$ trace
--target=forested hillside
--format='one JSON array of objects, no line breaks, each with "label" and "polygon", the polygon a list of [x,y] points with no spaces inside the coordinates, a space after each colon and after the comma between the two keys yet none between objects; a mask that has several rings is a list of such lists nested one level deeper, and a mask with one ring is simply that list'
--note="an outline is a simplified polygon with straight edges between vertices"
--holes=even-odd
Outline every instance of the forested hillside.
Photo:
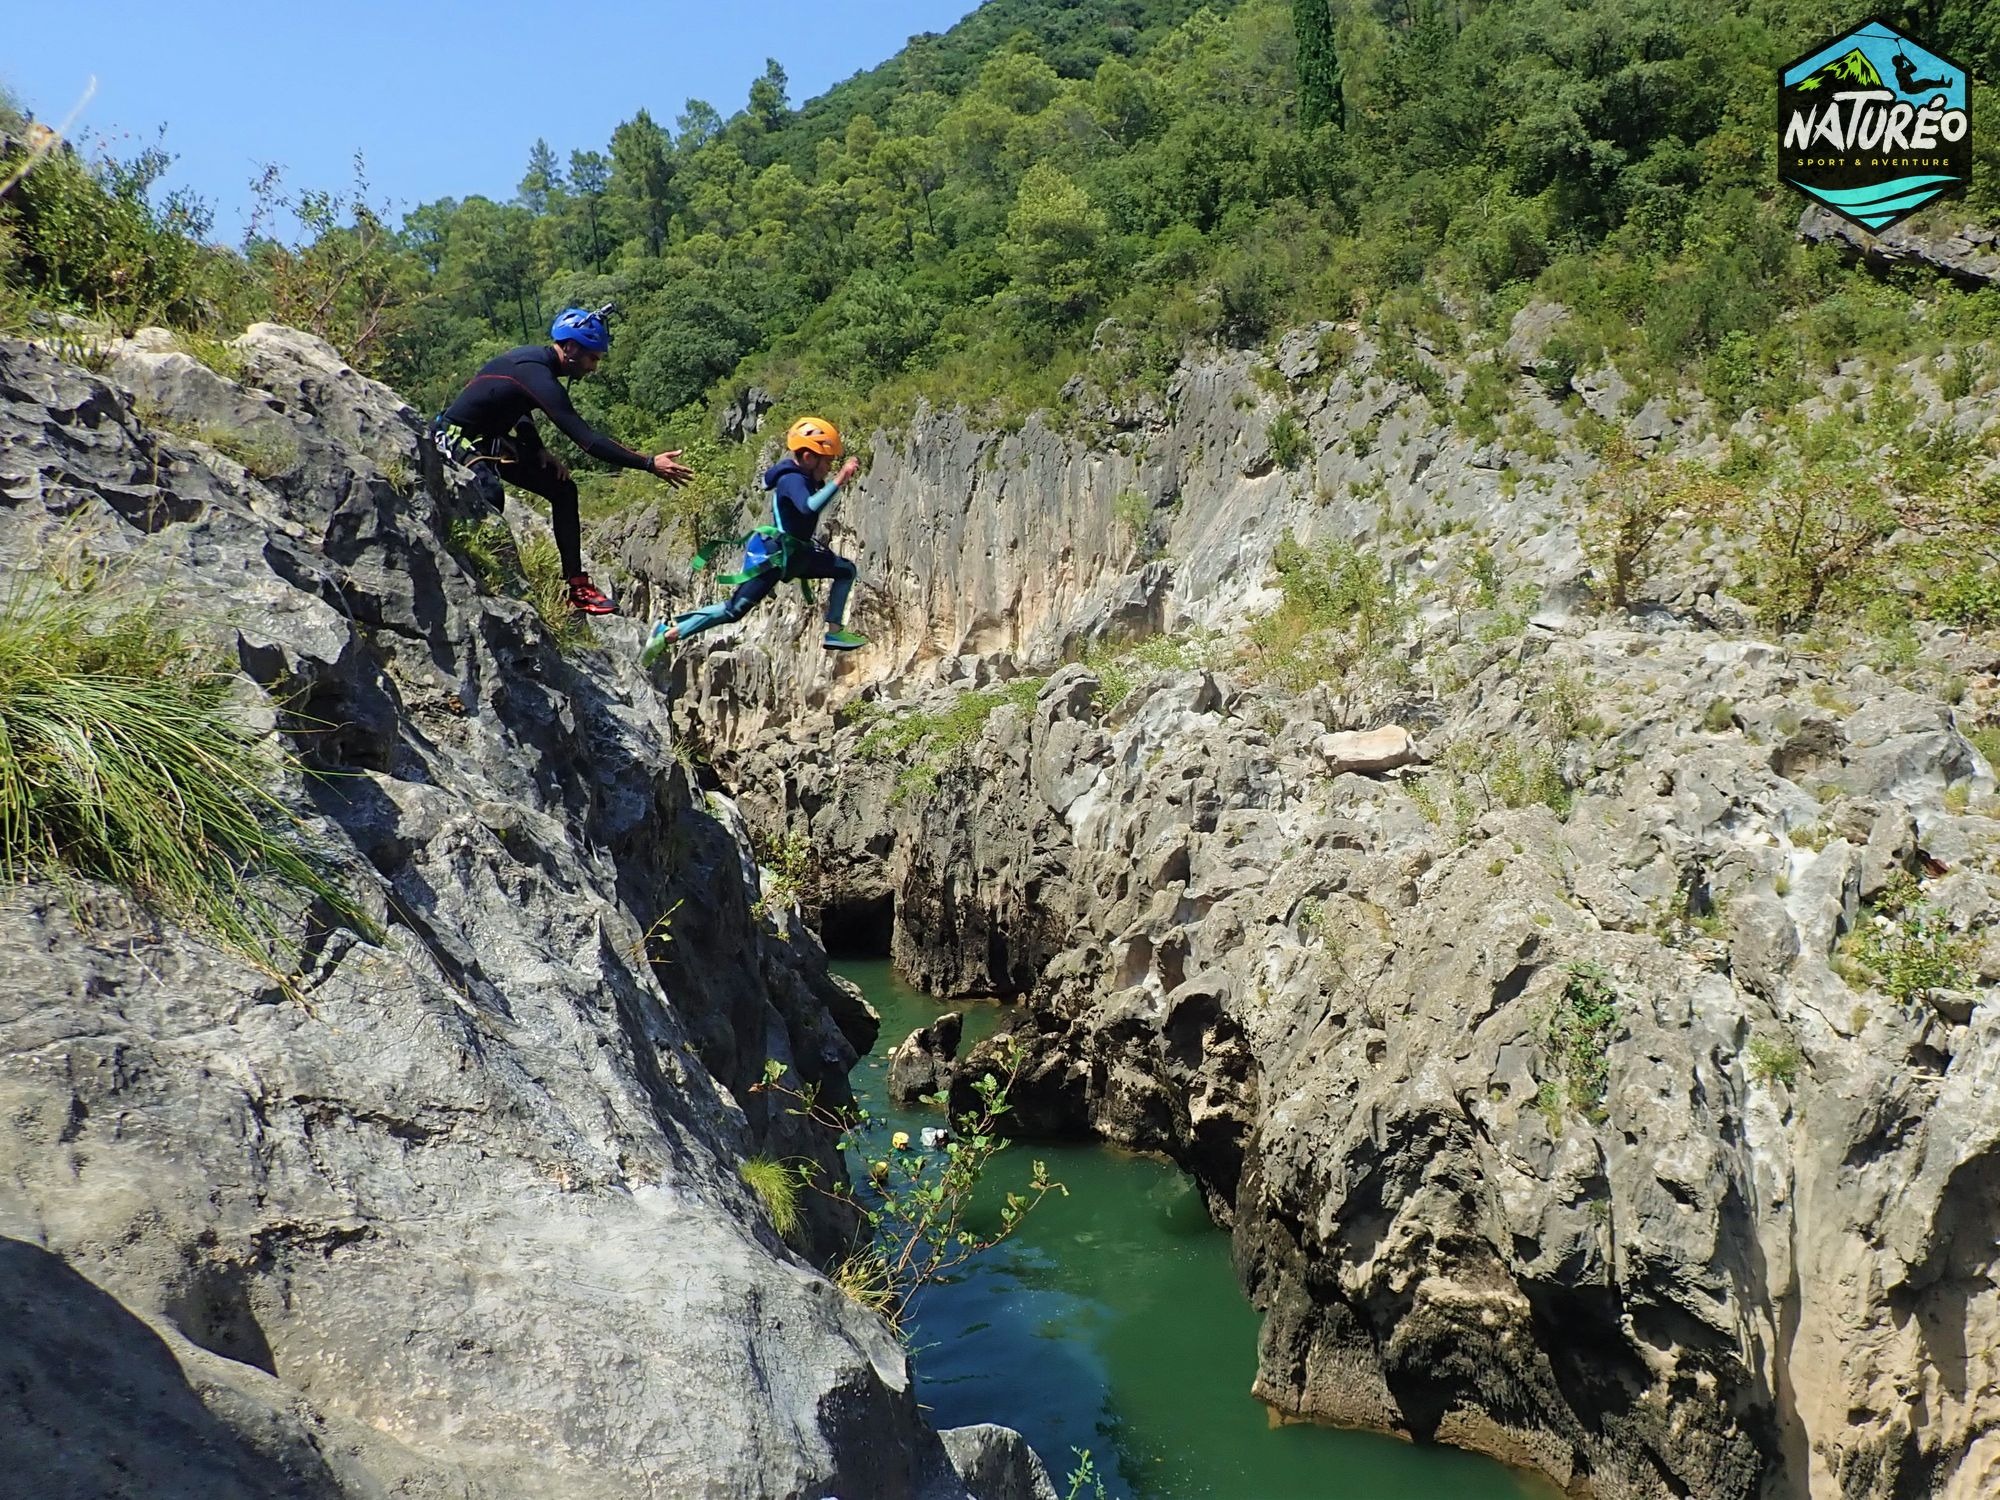
[{"label": "forested hillside", "polygon": [[[1642,387],[1694,382],[1725,407],[1785,406],[1800,380],[1852,354],[1901,356],[2000,324],[1986,297],[1870,279],[1793,236],[1800,201],[1775,183],[1775,69],[1837,27],[1879,12],[1991,78],[2000,67],[2000,9],[1970,0],[1332,0],[1330,59],[1310,0],[994,0],[958,25],[795,109],[777,58],[732,115],[698,99],[641,110],[599,148],[533,147],[514,201],[440,199],[391,222],[361,194],[268,192],[320,232],[303,247],[253,241],[245,257],[193,250],[208,224],[200,206],[148,196],[164,160],[44,165],[0,205],[0,253],[17,306],[27,298],[137,320],[232,328],[257,311],[316,328],[421,404],[437,404],[490,351],[539,336],[565,303],[620,303],[619,346],[578,399],[635,443],[707,432],[709,407],[745,382],[862,420],[895,423],[919,395],[1008,415],[1047,405],[1079,370],[1105,390],[1160,383],[1190,345],[1253,344],[1300,320],[1358,318],[1390,339],[1450,354],[1540,295],[1578,313],[1553,354],[1559,368],[1611,357]],[[1932,210],[1936,220],[2000,218],[2000,151],[1989,128],[1971,198]],[[80,205],[94,191],[117,211],[107,232]],[[1301,89],[1301,47],[1317,59]]]}]

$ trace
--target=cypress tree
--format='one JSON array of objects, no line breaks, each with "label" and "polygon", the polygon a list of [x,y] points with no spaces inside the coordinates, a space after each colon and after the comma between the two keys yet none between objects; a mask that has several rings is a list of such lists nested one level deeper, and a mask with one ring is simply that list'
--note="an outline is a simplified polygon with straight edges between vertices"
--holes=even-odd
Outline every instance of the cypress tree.
[{"label": "cypress tree", "polygon": [[1338,125],[1342,121],[1341,72],[1335,45],[1335,29],[1329,0],[1292,0],[1297,51],[1301,126],[1308,131],[1329,123]]}]

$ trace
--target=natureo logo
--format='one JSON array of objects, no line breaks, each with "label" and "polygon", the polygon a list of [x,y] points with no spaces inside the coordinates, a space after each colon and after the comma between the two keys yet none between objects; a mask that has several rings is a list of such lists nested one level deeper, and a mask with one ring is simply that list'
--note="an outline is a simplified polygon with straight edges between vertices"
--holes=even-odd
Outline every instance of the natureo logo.
[{"label": "natureo logo", "polygon": [[1961,191],[1969,180],[1972,156],[1968,75],[1962,67],[1927,49],[1879,19],[1865,23],[1782,69],[1779,93],[1780,179],[1835,213],[1873,232],[1886,229],[1945,194]]}]

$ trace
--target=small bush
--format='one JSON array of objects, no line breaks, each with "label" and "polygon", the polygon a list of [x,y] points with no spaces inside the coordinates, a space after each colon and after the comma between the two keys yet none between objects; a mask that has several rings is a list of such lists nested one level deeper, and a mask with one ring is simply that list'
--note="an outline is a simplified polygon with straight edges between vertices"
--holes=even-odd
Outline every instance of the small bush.
[{"label": "small bush", "polygon": [[1129,487],[1120,491],[1113,503],[1114,522],[1126,535],[1138,561],[1149,562],[1159,555],[1164,541],[1155,526],[1155,509],[1142,491]]},{"label": "small bush", "polygon": [[1670,463],[1645,461],[1623,437],[1612,437],[1606,444],[1603,464],[1583,491],[1579,529],[1587,562],[1605,583],[1607,603],[1614,609],[1627,609],[1652,574],[1659,557],[1692,531],[1717,516],[1731,514],[1740,506],[1741,495],[1705,465],[1689,461]]},{"label": "small bush", "polygon": [[[43,303],[112,319],[128,329],[142,322],[195,323],[211,310],[230,259],[203,246],[213,218],[206,206],[187,192],[174,190],[155,208],[152,191],[171,165],[172,157],[156,145],[124,160],[106,157],[91,163],[64,147],[43,155],[0,203],[0,235],[12,248],[9,276]],[[24,152],[0,158],[0,181],[26,161]]]},{"label": "small bush", "polygon": [[1545,1015],[1542,1030],[1543,1045],[1560,1079],[1560,1092],[1556,1103],[1592,1119],[1600,1118],[1609,1080],[1608,1049],[1619,1023],[1619,997],[1606,972],[1594,964],[1574,963],[1567,966],[1565,984]]},{"label": "small bush", "polygon": [[1717,735],[1727,733],[1735,726],[1735,705],[1731,699],[1718,699],[1711,703],[1703,716],[1702,727],[1706,732]]},{"label": "small bush", "polygon": [[789,1238],[798,1227],[800,1182],[797,1173],[783,1163],[771,1158],[759,1156],[747,1159],[739,1164],[738,1173],[764,1205],[774,1228],[781,1238]]},{"label": "small bush", "polygon": [[1288,535],[1280,541],[1273,558],[1283,596],[1280,608],[1251,627],[1250,639],[1263,655],[1265,672],[1282,686],[1297,690],[1340,679],[1358,665],[1382,654],[1396,641],[1411,611],[1380,559],[1336,542],[1314,555]]},{"label": "small bush", "polygon": [[1828,458],[1786,466],[1765,490],[1754,546],[1748,555],[1749,596],[1778,632],[1799,630],[1830,604],[1851,604],[1856,587],[1872,584],[1871,567],[1897,528],[1897,516],[1885,499],[1880,478],[1856,463]]},{"label": "small bush", "polygon": [[[1026,1063],[1021,1047],[1010,1044],[995,1058],[997,1068],[972,1081],[973,1107],[950,1118],[951,1137],[938,1153],[886,1150],[871,1163],[868,1188],[857,1188],[842,1175],[823,1179],[816,1162],[802,1161],[788,1169],[795,1185],[810,1188],[856,1210],[868,1236],[838,1264],[832,1279],[852,1299],[878,1313],[900,1336],[912,1296],[1010,1235],[1049,1192],[1068,1193],[1064,1185],[1048,1177],[1044,1163],[1036,1160],[1024,1192],[1007,1192],[1000,1204],[980,1203],[977,1223],[970,1220],[982,1179],[995,1157],[1009,1146],[996,1127],[1012,1107],[1008,1097]],[[785,1064],[773,1059],[752,1092],[772,1092],[795,1114],[827,1131],[842,1151],[861,1150],[865,1158],[879,1148],[886,1121],[854,1107],[823,1102],[817,1085],[788,1085]],[[942,1093],[927,1102],[945,1103]]]},{"label": "small bush", "polygon": [[1292,410],[1288,408],[1279,412],[1268,425],[1267,436],[1274,461],[1283,469],[1290,471],[1298,469],[1310,455],[1310,443],[1305,430]]},{"label": "small bush", "polygon": [[477,521],[460,519],[450,523],[448,537],[451,547],[462,556],[490,593],[521,586],[520,556],[506,523],[498,517],[490,516]]},{"label": "small bush", "polygon": [[229,711],[230,677],[204,667],[187,641],[153,611],[29,583],[0,598],[0,871],[9,879],[82,877],[112,883],[165,913],[211,932],[228,947],[269,970],[283,969],[291,948],[279,907],[285,892],[320,901],[358,932],[373,933],[372,924],[334,881],[270,786],[272,763]]},{"label": "small bush", "polygon": [[1778,1041],[1759,1036],[1751,1039],[1748,1048],[1748,1072],[1753,1080],[1763,1083],[1779,1082],[1789,1089],[1795,1088],[1802,1057],[1797,1044],[1789,1040]]},{"label": "small bush", "polygon": [[1973,941],[1953,931],[1944,913],[1922,897],[1913,877],[1901,876],[1879,896],[1873,914],[1854,933],[1853,955],[1874,977],[1882,991],[1899,1000],[1925,1000],[1939,990],[1964,988],[1972,980]]}]

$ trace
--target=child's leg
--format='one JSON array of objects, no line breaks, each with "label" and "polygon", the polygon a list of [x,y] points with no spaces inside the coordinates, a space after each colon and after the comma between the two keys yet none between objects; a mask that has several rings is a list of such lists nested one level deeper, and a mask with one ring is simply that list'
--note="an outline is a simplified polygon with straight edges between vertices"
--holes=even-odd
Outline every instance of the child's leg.
[{"label": "child's leg", "polygon": [[855,563],[835,554],[823,546],[815,545],[809,549],[801,548],[796,550],[786,570],[787,581],[803,578],[832,580],[824,615],[827,625],[836,631],[842,627],[850,594],[858,573]]},{"label": "child's leg", "polygon": [[728,601],[684,613],[676,619],[672,634],[675,640],[684,641],[701,632],[719,625],[739,621],[778,585],[777,571],[773,569],[747,580],[738,586]]}]

